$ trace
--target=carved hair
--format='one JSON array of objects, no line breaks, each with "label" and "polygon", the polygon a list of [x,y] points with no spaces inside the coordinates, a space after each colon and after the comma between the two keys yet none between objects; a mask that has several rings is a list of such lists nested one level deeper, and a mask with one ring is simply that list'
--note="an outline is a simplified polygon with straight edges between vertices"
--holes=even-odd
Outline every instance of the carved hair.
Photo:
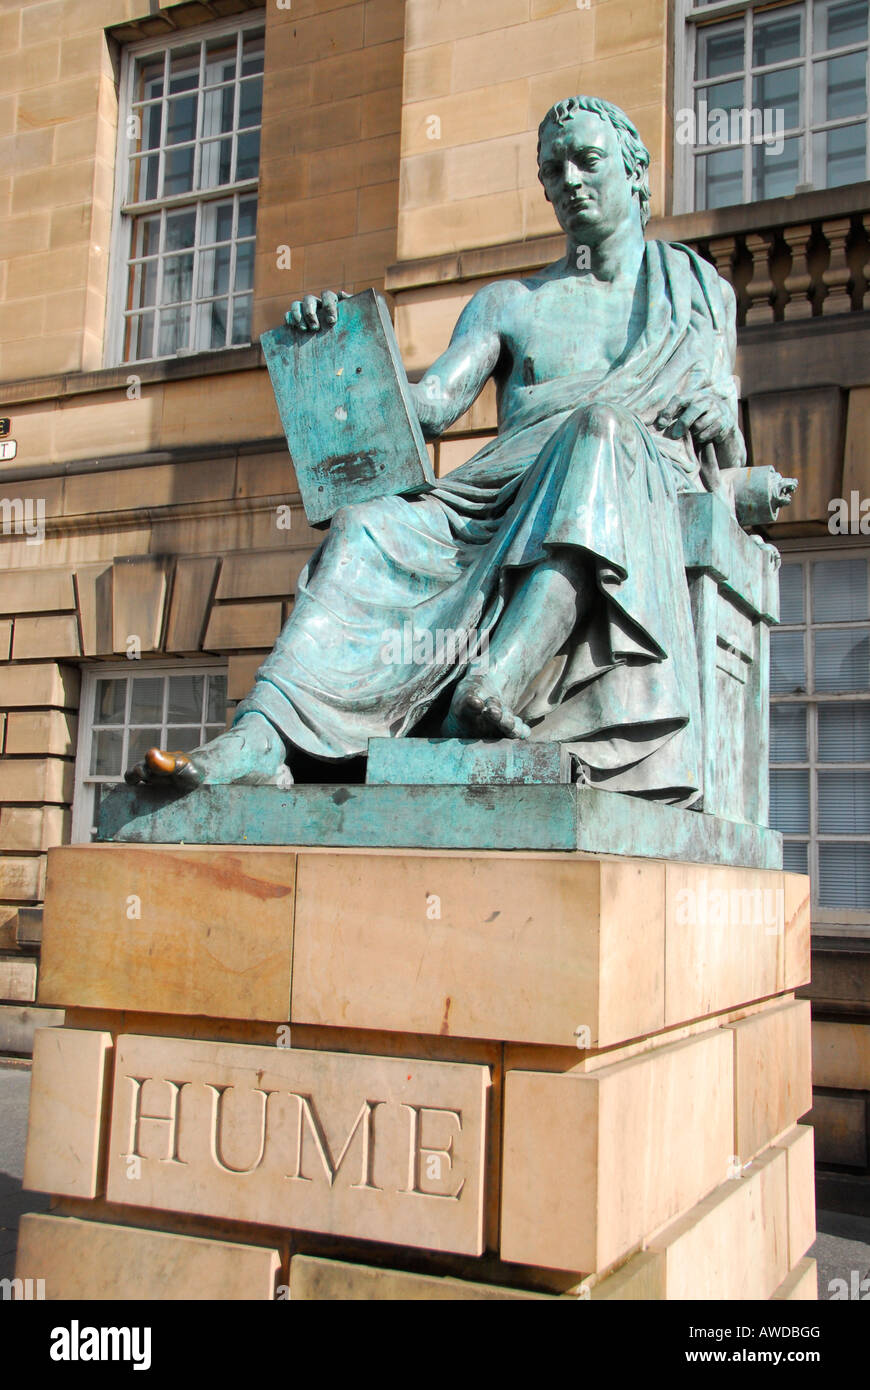
[{"label": "carved hair", "polygon": [[605,100],[582,95],[577,95],[555,103],[546,114],[539,127],[537,153],[539,178],[543,184],[540,169],[540,154],[544,134],[548,126],[564,127],[570,120],[581,112],[590,112],[609,122],[616,131],[626,173],[631,175],[640,170],[637,190],[639,198],[641,225],[645,225],[649,218],[650,189],[649,178],[650,155],[634,124],[621,108]]}]

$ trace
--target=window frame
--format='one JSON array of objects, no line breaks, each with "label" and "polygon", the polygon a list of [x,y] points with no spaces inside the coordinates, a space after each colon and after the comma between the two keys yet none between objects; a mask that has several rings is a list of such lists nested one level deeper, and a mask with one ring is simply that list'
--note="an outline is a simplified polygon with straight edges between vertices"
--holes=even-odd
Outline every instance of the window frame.
[{"label": "window frame", "polygon": [[[815,54],[812,49],[814,0],[718,0],[706,5],[687,0],[678,0],[678,21],[675,34],[675,81],[679,98],[675,104],[676,109],[695,110],[696,87],[708,84],[695,76],[698,31],[709,24],[743,18],[748,36],[751,26],[749,14],[757,10],[772,14],[775,10],[800,6],[805,13],[803,58],[761,66],[759,70],[766,72],[796,66],[803,68],[803,125],[795,130],[803,141],[801,176],[794,191],[813,191],[828,186],[811,184],[813,136],[815,132],[856,124],[858,118],[846,117],[824,122],[812,119],[812,82],[805,80],[815,63],[859,49],[862,45],[849,45]],[[698,156],[693,145],[678,143],[675,133],[672,142],[674,163],[673,214],[720,211],[721,209],[696,208],[696,189],[695,172]],[[745,153],[743,168],[743,190],[741,202],[721,205],[731,207],[748,205],[756,201],[752,195],[752,156]],[[864,119],[867,130],[865,141],[865,178],[870,179],[870,45],[867,41],[867,110]],[[743,79],[751,82],[754,67],[748,37],[744,53]]]},{"label": "window frame", "polygon": [[[205,202],[234,199],[230,285],[235,271],[239,197],[259,193],[260,171],[255,179],[238,181],[206,190],[198,190],[133,204],[126,204],[129,167],[128,117],[132,114],[134,73],[137,60],[147,55],[162,53],[200,42],[262,28],[266,39],[266,10],[258,9],[209,23],[187,27],[169,37],[143,40],[125,45],[122,50],[118,98],[118,126],[116,139],[111,242],[109,250],[103,365],[107,368],[129,366],[132,372],[139,365],[198,355],[203,352],[224,352],[246,350],[253,342],[201,349],[190,348],[146,358],[126,359],[124,350],[127,316],[125,312],[126,294],[135,219],[152,211],[164,216],[166,210],[192,206],[196,208],[197,230],[195,247],[199,245],[200,210]],[[240,79],[237,74],[233,84],[237,92]],[[157,264],[162,270],[162,257]]]},{"label": "window frame", "polygon": [[[870,687],[864,692],[827,692],[814,690],[812,632],[819,627],[825,630],[863,626],[870,629],[870,619],[814,624],[811,604],[811,566],[814,561],[865,558],[868,564],[868,584],[870,580],[870,546],[865,538],[841,536],[834,543],[819,538],[815,545],[810,537],[777,540],[783,564],[801,562],[804,566],[803,602],[804,606],[804,623],[781,623],[775,630],[795,630],[805,633],[806,692],[791,694],[769,693],[769,704],[798,705],[807,709],[807,758],[802,762],[791,760],[773,763],[769,748],[768,770],[806,770],[808,774],[809,829],[807,833],[783,833],[784,842],[790,839],[807,842],[807,871],[810,878],[812,931],[822,935],[870,935],[870,908],[821,907],[817,902],[819,829],[819,804],[817,788],[819,771],[842,770],[870,771],[870,762],[838,762],[834,764],[820,764],[818,757],[818,720],[816,712],[822,703],[870,703]],[[853,843],[870,837],[859,831],[852,833],[821,832],[823,843]]]},{"label": "window frame", "polygon": [[[222,674],[229,677],[227,660],[205,658],[201,660],[170,660],[109,662],[83,666],[78,718],[78,731],[74,769],[74,783],[70,835],[70,844],[92,843],[92,803],[88,790],[100,782],[109,785],[119,785],[123,779],[92,777],[89,771],[93,741],[95,704],[98,682],[103,679],[117,679],[123,677],[146,677],[189,676]],[[119,728],[127,729],[130,697],[128,686],[124,722]]]}]

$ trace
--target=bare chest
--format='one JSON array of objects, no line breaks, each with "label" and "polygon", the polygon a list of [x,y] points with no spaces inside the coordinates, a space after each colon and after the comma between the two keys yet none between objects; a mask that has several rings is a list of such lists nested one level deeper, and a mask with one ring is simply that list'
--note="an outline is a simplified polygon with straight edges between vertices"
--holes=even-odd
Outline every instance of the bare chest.
[{"label": "bare chest", "polygon": [[637,304],[638,297],[632,287],[607,285],[591,280],[571,280],[547,285],[515,302],[506,317],[502,338],[510,355],[510,384],[529,386],[580,372],[608,370],[637,338],[641,325]]}]

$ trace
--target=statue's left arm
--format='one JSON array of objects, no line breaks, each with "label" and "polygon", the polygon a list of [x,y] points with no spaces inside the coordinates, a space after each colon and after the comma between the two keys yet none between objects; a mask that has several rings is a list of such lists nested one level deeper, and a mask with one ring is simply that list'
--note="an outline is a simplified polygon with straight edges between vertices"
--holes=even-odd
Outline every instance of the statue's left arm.
[{"label": "statue's left arm", "polygon": [[718,468],[744,467],[747,460],[745,445],[739,426],[736,383],[733,375],[736,353],[736,301],[733,290],[726,280],[716,276],[722,301],[721,324],[714,329],[714,349],[712,359],[706,366],[699,365],[685,393],[673,398],[659,414],[657,424],[668,437],[678,438],[689,433],[698,454],[702,456],[712,448]]}]

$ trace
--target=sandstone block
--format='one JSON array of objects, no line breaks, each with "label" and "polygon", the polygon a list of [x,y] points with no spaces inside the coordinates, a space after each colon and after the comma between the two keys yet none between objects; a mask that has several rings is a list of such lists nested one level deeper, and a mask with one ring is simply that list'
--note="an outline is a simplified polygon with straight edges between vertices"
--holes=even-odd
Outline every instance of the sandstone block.
[{"label": "sandstone block", "polygon": [[501,1255],[505,1260],[590,1273],[609,1267],[659,1226],[693,1206],[722,1181],[727,1172],[732,1142],[732,1055],[727,1032],[717,1029],[587,1074],[507,1071],[505,1084]]},{"label": "sandstone block", "polygon": [[16,1268],[16,1278],[44,1278],[46,1300],[145,1301],[246,1301],[274,1299],[280,1257],[275,1249],[49,1215],[27,1214],[21,1220]]},{"label": "sandstone block", "polygon": [[549,1299],[550,1295],[448,1277],[415,1274],[328,1259],[297,1255],[290,1260],[290,1299],[297,1301],[489,1301]]},{"label": "sandstone block", "polygon": [[90,1007],[263,1020],[286,1020],[289,1009],[295,855],[281,848],[272,850],[88,845],[63,847],[49,851],[39,1001]]},{"label": "sandstone block", "polygon": [[474,1255],[483,1253],[484,1175],[489,1068],[472,1064],[271,1047],[125,1035],[118,1038],[107,1183],[107,1199],[124,1204],[216,1216],[232,1213],[239,1220]]},{"label": "sandstone block", "polygon": [[662,1027],[664,868],[655,862],[561,856],[301,853],[299,860],[291,1017],[294,1022],[581,1046],[614,1042]]},{"label": "sandstone block", "polygon": [[771,1296],[774,1301],[816,1301],[818,1297],[818,1280],[817,1263],[815,1259],[807,1257],[801,1259]]},{"label": "sandstone block", "polygon": [[90,1199],[98,1194],[100,1145],[104,1106],[104,1091],[112,1042],[110,1033],[62,1028],[38,1028],[34,1036],[33,1067],[23,1185],[28,1189]]},{"label": "sandstone block", "polygon": [[786,1154],[777,1148],[760,1156],[740,1177],[727,1181],[651,1242],[649,1250],[662,1256],[665,1270],[665,1295],[668,1300],[736,1300],[769,1299],[789,1271]]},{"label": "sandstone block", "polygon": [[735,1111],[735,1153],[744,1164],[809,1110],[812,1104],[810,1005],[808,1001],[799,1001],[763,1010],[729,1027],[734,1039]]}]

